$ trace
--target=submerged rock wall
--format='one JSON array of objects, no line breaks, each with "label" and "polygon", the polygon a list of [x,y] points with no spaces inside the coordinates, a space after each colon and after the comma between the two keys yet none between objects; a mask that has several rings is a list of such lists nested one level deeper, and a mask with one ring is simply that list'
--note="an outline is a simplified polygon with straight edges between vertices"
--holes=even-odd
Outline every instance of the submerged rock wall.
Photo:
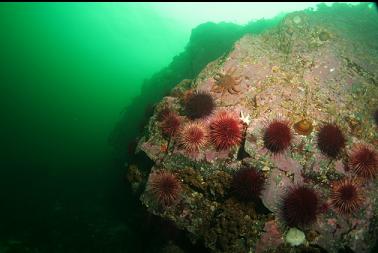
[{"label": "submerged rock wall", "polygon": [[[358,252],[370,252],[378,235],[378,182],[376,177],[378,173],[378,127],[373,115],[378,107],[378,55],[375,46],[369,42],[365,43],[353,36],[353,30],[360,26],[344,25],[341,21],[354,23],[347,17],[332,17],[333,13],[305,11],[289,14],[278,26],[260,35],[246,35],[236,42],[230,53],[208,64],[194,80],[182,80],[157,106],[147,126],[147,134],[138,142],[138,150],[145,152],[154,164],[141,200],[150,212],[172,221],[180,228],[188,231],[193,242],[201,241],[214,252],[300,252],[305,249],[314,252],[336,252],[343,247]],[[377,21],[376,10],[366,6],[357,12],[368,22]]]}]

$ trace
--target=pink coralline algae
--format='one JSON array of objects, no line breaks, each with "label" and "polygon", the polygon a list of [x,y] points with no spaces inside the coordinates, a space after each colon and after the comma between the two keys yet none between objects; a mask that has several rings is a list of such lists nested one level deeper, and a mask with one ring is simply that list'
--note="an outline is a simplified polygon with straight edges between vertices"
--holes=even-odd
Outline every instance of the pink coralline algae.
[{"label": "pink coralline algae", "polygon": [[266,251],[268,249],[274,249],[278,246],[283,243],[283,236],[275,220],[271,220],[271,221],[266,222],[264,228],[264,232],[260,239],[259,240],[256,245],[256,253],[262,253]]},{"label": "pink coralline algae", "polygon": [[274,169],[270,174],[269,178],[267,180],[266,187],[263,189],[262,194],[262,200],[264,204],[269,210],[273,212],[278,213],[277,209],[279,205],[279,202],[281,198],[282,194],[287,188],[292,186],[293,184],[289,177],[288,177],[282,172],[277,169]]}]

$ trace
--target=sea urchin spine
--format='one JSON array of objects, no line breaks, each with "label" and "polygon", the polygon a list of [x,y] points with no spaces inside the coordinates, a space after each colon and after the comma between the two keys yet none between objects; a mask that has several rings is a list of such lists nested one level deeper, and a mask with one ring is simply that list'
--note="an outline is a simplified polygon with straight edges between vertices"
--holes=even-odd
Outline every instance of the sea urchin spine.
[{"label": "sea urchin spine", "polygon": [[242,168],[234,174],[232,184],[232,188],[235,195],[240,199],[246,201],[250,201],[257,200],[260,196],[260,194],[264,186],[265,180],[264,175],[259,171],[252,167],[246,167]]},{"label": "sea urchin spine", "polygon": [[376,151],[372,148],[366,145],[362,144],[357,144],[352,150],[349,157],[349,166],[355,174],[359,176],[367,179],[375,177],[378,170],[378,155]]},{"label": "sea urchin spine", "polygon": [[207,142],[208,135],[207,130],[204,126],[197,122],[192,122],[184,125],[179,134],[179,141],[180,143],[186,151],[190,153],[199,151]]},{"label": "sea urchin spine", "polygon": [[344,147],[345,145],[345,138],[342,132],[338,126],[334,124],[327,124],[323,126],[322,126],[318,134],[318,146],[321,152],[331,158],[336,158]]},{"label": "sea urchin spine", "polygon": [[185,105],[185,108],[186,114],[189,118],[193,120],[196,119],[203,118],[210,115],[213,111],[215,107],[215,105],[214,101],[212,97],[209,93],[203,92],[198,92],[191,95]]},{"label": "sea urchin spine", "polygon": [[238,116],[232,113],[225,111],[223,111],[216,114],[212,119],[210,123],[210,137],[215,147],[219,150],[225,150],[232,147],[240,144],[242,139],[243,129],[243,125],[240,120]]},{"label": "sea urchin spine", "polygon": [[296,186],[289,189],[284,196],[282,200],[281,209],[281,215],[284,221],[288,226],[293,227],[303,227],[311,224],[316,221],[316,219],[319,209],[319,204],[318,195],[314,191],[314,190],[305,186]]},{"label": "sea urchin spine", "polygon": [[352,213],[358,209],[363,201],[362,195],[360,191],[361,188],[358,180],[356,179],[348,178],[334,182],[332,189],[331,195],[330,196],[331,200],[331,204],[334,210],[339,213],[344,215]]},{"label": "sea urchin spine", "polygon": [[147,189],[152,195],[154,199],[159,206],[166,207],[171,206],[176,203],[179,199],[181,192],[181,184],[174,174],[170,172],[163,170],[159,170],[151,173],[147,185]]},{"label": "sea urchin spine", "polygon": [[181,124],[181,120],[179,116],[177,114],[173,112],[170,112],[165,115],[164,116],[161,126],[163,134],[164,134],[170,137],[174,136],[177,132]]},{"label": "sea urchin spine", "polygon": [[280,153],[287,149],[290,145],[292,138],[292,134],[288,122],[283,120],[273,120],[267,127],[265,130],[263,138],[264,142],[264,146],[270,151],[273,153]]}]

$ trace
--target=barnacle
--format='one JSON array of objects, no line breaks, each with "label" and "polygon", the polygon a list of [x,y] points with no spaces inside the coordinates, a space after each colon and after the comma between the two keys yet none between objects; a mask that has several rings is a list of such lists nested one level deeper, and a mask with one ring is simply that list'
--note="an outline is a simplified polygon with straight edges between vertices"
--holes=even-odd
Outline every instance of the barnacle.
[{"label": "barnacle", "polygon": [[218,93],[221,93],[222,96],[227,92],[231,94],[237,94],[241,91],[236,88],[236,86],[240,85],[241,81],[241,76],[235,77],[232,75],[236,72],[236,68],[232,68],[230,69],[224,73],[217,73],[214,77],[215,81],[216,81],[214,86],[212,87],[211,91]]}]

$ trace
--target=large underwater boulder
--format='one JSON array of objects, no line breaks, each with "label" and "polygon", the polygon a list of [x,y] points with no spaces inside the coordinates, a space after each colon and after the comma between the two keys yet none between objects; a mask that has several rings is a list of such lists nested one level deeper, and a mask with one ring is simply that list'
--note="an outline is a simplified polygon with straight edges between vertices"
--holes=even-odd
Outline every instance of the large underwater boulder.
[{"label": "large underwater boulder", "polygon": [[[187,231],[192,242],[201,241],[213,252],[299,252],[306,250],[313,252],[336,252],[343,247],[358,252],[369,252],[374,245],[378,232],[378,157],[376,148],[378,143],[378,129],[373,116],[378,104],[378,49],[368,39],[375,35],[367,27],[364,31],[344,22],[352,22],[344,15],[336,16],[332,13],[304,11],[292,13],[286,16],[280,25],[259,35],[246,35],[236,42],[229,54],[208,64],[194,80],[182,80],[156,107],[147,127],[148,131],[140,140],[137,148],[155,162],[140,199],[150,212],[172,221],[180,228]],[[377,23],[376,10],[366,7],[358,13],[366,18],[367,22]]]}]

